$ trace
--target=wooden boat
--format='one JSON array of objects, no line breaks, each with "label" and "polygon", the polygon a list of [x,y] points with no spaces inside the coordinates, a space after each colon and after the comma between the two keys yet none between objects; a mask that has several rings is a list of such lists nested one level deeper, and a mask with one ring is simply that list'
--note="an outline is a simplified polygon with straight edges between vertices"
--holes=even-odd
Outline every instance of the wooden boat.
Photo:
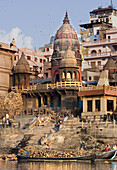
[{"label": "wooden boat", "polygon": [[91,154],[93,155],[88,155],[76,157],[32,157],[28,156],[18,155],[17,156],[18,161],[22,161],[25,162],[23,161],[28,162],[36,162],[51,161],[70,161],[85,160],[94,161],[95,157],[95,154]]},{"label": "wooden boat", "polygon": [[88,161],[88,160],[92,162],[94,162],[96,160],[111,159],[112,159],[116,156],[117,150],[111,150],[113,151],[104,152],[100,154],[95,154],[82,156],[74,157],[33,157],[29,156],[17,155],[17,157],[18,161],[29,162],[37,162],[52,161],[80,161],[80,160],[84,161]]},{"label": "wooden boat", "polygon": [[100,154],[96,154],[95,159],[114,159],[115,155],[116,157],[117,150],[112,150],[110,151],[104,152]]}]

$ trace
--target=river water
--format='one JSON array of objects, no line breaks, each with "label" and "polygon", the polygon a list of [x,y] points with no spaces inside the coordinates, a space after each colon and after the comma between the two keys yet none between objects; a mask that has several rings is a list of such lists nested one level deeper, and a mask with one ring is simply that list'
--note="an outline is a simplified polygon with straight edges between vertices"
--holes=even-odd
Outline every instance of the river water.
[{"label": "river water", "polygon": [[115,163],[116,162],[108,163],[92,163],[94,164],[89,163],[85,163],[69,162],[35,162],[23,163],[19,163],[16,161],[1,161],[0,164],[0,170],[117,170],[117,162]]}]

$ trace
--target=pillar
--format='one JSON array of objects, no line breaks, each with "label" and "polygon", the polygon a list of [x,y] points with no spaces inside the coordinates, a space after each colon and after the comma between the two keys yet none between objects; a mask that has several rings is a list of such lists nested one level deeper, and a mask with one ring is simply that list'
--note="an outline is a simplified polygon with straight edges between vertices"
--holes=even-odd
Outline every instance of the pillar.
[{"label": "pillar", "polygon": [[43,106],[44,105],[43,98],[41,95],[41,106]]},{"label": "pillar", "polygon": [[38,102],[39,104],[38,99],[38,98],[36,98],[36,108],[40,107],[39,106]]}]

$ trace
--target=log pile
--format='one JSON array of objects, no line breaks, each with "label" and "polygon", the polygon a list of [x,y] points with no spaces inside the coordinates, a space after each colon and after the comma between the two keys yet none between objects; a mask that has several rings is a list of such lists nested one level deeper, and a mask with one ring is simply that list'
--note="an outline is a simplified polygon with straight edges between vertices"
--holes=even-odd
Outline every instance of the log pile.
[{"label": "log pile", "polygon": [[0,114],[3,116],[5,116],[6,112],[8,112],[10,117],[12,117],[16,115],[17,114],[22,114],[23,112],[23,103],[22,98],[20,93],[17,93],[11,92],[6,95],[7,96],[0,95]]},{"label": "log pile", "polygon": [[0,155],[0,160],[2,161],[3,160],[8,161],[6,160],[10,161],[14,161],[18,159],[17,158],[15,154],[2,154],[4,155]]},{"label": "log pile", "polygon": [[29,146],[31,147],[27,147],[24,149],[20,149],[18,154],[25,156],[28,155],[26,156],[35,157],[68,157],[83,156],[88,154],[90,153],[86,151],[74,150],[60,150],[46,149],[48,148],[44,149],[41,149],[36,146]]},{"label": "log pile", "polygon": [[42,118],[38,117],[35,125],[36,126],[45,126],[50,123],[51,119],[51,117],[49,116],[47,116]]}]

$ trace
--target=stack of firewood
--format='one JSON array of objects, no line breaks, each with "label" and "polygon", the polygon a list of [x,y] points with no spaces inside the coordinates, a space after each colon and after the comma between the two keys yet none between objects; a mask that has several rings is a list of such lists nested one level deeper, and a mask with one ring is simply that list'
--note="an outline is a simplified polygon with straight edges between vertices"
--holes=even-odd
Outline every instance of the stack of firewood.
[{"label": "stack of firewood", "polygon": [[61,150],[45,149],[41,149],[35,146],[35,145],[33,146],[27,147],[23,149],[21,149],[19,150],[19,154],[23,155],[27,156],[25,155],[32,157],[73,157],[87,155],[88,153],[87,151],[75,150]]},{"label": "stack of firewood", "polygon": [[0,98],[0,113],[3,117],[8,111],[10,117],[12,117],[16,115],[17,114],[22,114],[23,112],[23,103],[22,98],[20,93],[17,93],[11,92],[9,93],[5,96],[1,95]]}]

